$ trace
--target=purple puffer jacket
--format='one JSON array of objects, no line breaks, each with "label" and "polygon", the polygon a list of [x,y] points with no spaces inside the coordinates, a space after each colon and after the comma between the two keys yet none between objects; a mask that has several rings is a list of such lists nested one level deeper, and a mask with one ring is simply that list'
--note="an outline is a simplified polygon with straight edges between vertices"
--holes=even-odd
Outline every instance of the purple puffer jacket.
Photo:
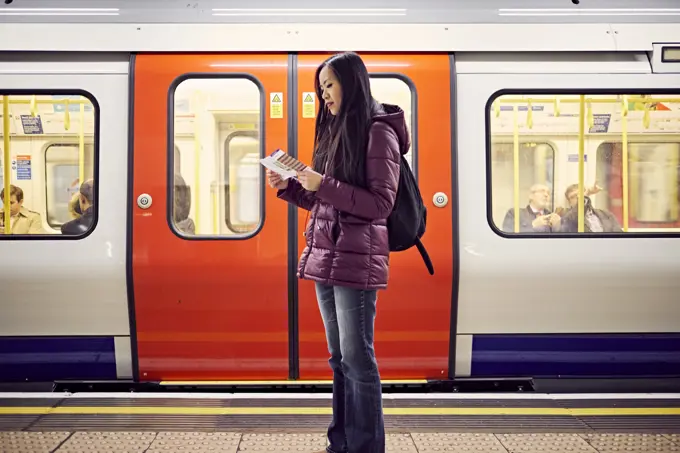
[{"label": "purple puffer jacket", "polygon": [[312,213],[306,228],[306,246],[299,260],[298,277],[327,284],[362,289],[386,289],[389,273],[389,250],[386,220],[393,208],[398,186],[400,166],[400,154],[406,154],[411,145],[403,111],[397,106],[383,104],[381,113],[375,116],[370,132],[366,160],[367,189],[343,183],[325,174],[317,192],[306,191],[297,181],[291,179],[286,189],[278,192],[278,197]]}]

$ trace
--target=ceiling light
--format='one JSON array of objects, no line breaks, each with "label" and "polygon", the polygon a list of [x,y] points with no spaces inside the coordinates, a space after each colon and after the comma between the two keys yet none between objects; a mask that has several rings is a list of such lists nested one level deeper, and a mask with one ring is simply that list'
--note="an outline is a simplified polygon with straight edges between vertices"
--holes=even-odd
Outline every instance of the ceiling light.
[{"label": "ceiling light", "polygon": [[13,8],[11,7],[6,9],[0,10],[0,15],[5,16],[115,16],[119,15],[119,8]]},{"label": "ceiling light", "polygon": [[273,8],[252,9],[244,8],[240,8],[224,9],[216,8],[212,10],[214,16],[312,16],[402,16],[406,15],[406,9],[398,8],[359,8],[337,9],[290,8],[283,8],[279,9]]},{"label": "ceiling light", "polygon": [[680,15],[680,8],[616,8],[606,9],[590,8],[586,9],[564,8],[528,8],[524,9],[498,9],[498,16],[648,16],[671,15]]}]

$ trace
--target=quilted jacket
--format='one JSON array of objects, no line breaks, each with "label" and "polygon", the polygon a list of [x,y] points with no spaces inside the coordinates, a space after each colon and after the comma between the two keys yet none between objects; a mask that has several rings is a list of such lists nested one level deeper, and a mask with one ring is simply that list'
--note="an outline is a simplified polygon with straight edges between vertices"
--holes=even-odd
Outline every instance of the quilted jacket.
[{"label": "quilted jacket", "polygon": [[338,180],[329,175],[324,175],[319,190],[315,192],[306,191],[297,181],[291,179],[286,189],[278,191],[278,197],[311,213],[305,232],[306,245],[299,260],[298,277],[327,284],[362,289],[386,289],[389,276],[389,250],[386,220],[393,208],[399,179],[400,155],[406,154],[411,145],[403,110],[394,105],[382,104],[380,113],[373,117],[366,154],[366,188],[357,187]]}]

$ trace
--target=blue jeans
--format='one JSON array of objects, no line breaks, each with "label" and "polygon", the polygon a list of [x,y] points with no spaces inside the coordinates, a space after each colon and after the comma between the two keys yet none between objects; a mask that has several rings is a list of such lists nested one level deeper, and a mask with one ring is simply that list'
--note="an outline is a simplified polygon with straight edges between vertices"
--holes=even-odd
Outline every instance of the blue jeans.
[{"label": "blue jeans", "polygon": [[376,313],[377,292],[373,290],[360,290],[337,286],[329,286],[316,283],[316,293],[325,328],[329,351],[331,355],[329,361],[333,374],[333,418],[328,429],[329,453],[385,453],[385,435],[380,377],[374,350],[374,324]]}]

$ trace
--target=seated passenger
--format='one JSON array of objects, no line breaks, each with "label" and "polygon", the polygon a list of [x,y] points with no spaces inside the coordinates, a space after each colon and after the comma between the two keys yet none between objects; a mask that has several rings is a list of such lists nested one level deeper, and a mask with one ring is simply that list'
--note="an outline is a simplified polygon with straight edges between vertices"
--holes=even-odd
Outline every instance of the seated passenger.
[{"label": "seated passenger", "polygon": [[[526,233],[547,233],[560,231],[561,219],[559,215],[550,212],[547,208],[550,201],[550,191],[547,186],[540,184],[536,184],[531,187],[529,197],[529,203],[526,207],[519,210],[519,232]],[[513,207],[506,214],[503,224],[503,231],[511,233],[514,232],[514,225],[515,213]]]},{"label": "seated passenger", "polygon": [[180,233],[194,235],[195,233],[195,225],[193,221],[189,216],[191,205],[191,191],[189,186],[187,186],[181,175],[175,173],[174,180],[174,196],[173,217],[174,225]]},{"label": "seated passenger", "polygon": [[68,205],[68,210],[70,215],[72,219],[77,219],[82,216],[82,212],[80,208],[80,193],[78,192],[73,195],[71,200]]},{"label": "seated passenger", "polygon": [[[592,201],[589,195],[599,192],[601,189],[596,185],[594,188],[586,190],[584,194],[584,232],[622,232],[622,229],[614,215],[607,211],[592,207]],[[570,207],[564,215],[562,219],[562,232],[578,232],[578,184],[572,184],[565,190],[565,196]]]},{"label": "seated passenger", "polygon": [[79,207],[82,214],[77,218],[62,225],[61,230],[62,234],[67,235],[80,235],[85,233],[91,229],[94,219],[93,220],[94,211],[94,184],[93,180],[89,180],[81,184],[78,195],[79,199]]},{"label": "seated passenger", "polygon": [[[22,189],[14,185],[10,185],[10,197],[9,201],[10,209],[10,234],[26,235],[27,234],[44,234],[41,217],[39,213],[35,212],[23,207],[24,195]],[[0,212],[0,234],[5,234],[4,223],[5,192],[3,188],[0,194],[0,200],[2,200],[3,208]]]}]

